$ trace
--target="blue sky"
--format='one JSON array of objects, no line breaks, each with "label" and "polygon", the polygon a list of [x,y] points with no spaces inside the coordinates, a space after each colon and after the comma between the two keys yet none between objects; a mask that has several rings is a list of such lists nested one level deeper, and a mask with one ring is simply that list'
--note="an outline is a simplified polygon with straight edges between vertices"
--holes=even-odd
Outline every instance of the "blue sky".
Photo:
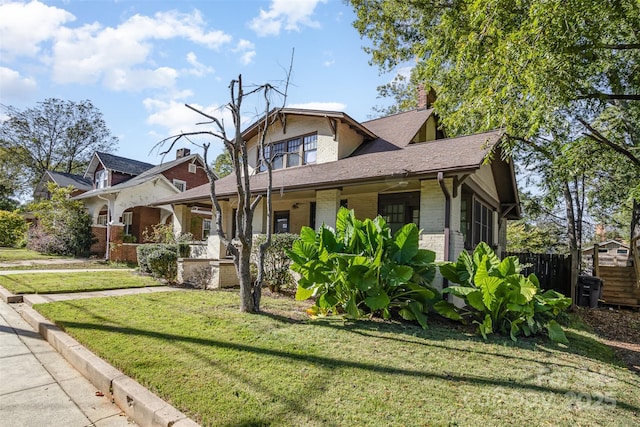
[{"label": "blue sky", "polygon": [[[162,160],[152,148],[161,139],[176,133],[193,130],[200,117],[183,106],[188,103],[220,117],[220,107],[229,101],[228,83],[242,73],[245,85],[269,82],[276,85],[284,79],[293,48],[295,52],[292,77],[287,106],[341,110],[360,121],[370,118],[374,105],[385,105],[389,101],[377,99],[376,87],[391,80],[393,75],[380,75],[378,69],[368,64],[369,57],[361,48],[369,42],[362,40],[352,25],[356,15],[342,0],[138,1],[12,1],[0,0],[0,103],[24,109],[50,97],[77,101],[88,98],[101,111],[113,134],[120,138],[116,154],[158,164]],[[249,122],[262,107],[257,98],[255,104],[248,103],[243,113]],[[219,142],[213,142],[213,157],[223,148]]]}]

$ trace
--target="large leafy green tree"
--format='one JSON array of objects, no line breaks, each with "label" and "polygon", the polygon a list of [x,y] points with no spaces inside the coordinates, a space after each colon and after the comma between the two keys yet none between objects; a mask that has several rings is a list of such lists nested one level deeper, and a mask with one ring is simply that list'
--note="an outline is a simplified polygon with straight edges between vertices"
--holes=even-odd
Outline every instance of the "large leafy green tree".
[{"label": "large leafy green tree", "polygon": [[51,195],[51,199],[34,202],[27,206],[28,211],[32,211],[36,218],[35,225],[29,229],[27,244],[28,248],[42,253],[68,255],[86,255],[95,239],[92,233],[92,220],[81,201],[70,199],[72,187],[59,187],[53,183],[48,183],[48,190]]},{"label": "large leafy green tree", "polygon": [[[350,0],[358,16],[354,24],[361,34],[373,42],[367,49],[372,62],[386,72],[410,61],[415,64],[408,80],[397,81],[383,88],[398,99],[411,98],[417,84],[424,83],[435,88],[439,95],[435,106],[449,135],[503,127],[509,136],[506,146],[523,158],[532,159],[543,173],[547,194],[564,200],[568,241],[575,255],[581,243],[585,196],[593,182],[591,174],[598,164],[583,165],[578,146],[605,148],[615,159],[614,163],[599,161],[599,169],[610,176],[620,176],[619,166],[630,179],[622,187],[622,197],[632,197],[640,191],[640,140],[638,134],[640,91],[640,3],[636,0],[454,0],[448,1]],[[640,235],[640,204],[634,199],[632,235]]]},{"label": "large leafy green tree", "polygon": [[68,173],[81,173],[95,151],[111,151],[117,145],[117,138],[112,135],[104,120],[101,112],[88,100],[76,102],[51,98],[40,102],[34,107],[23,110],[10,106],[2,106],[3,112],[8,118],[0,124],[0,148],[11,155],[0,157],[0,161],[7,164],[0,168],[5,169],[19,165],[21,170],[21,183],[16,189],[18,193],[29,193],[41,178],[45,171],[50,170]]}]

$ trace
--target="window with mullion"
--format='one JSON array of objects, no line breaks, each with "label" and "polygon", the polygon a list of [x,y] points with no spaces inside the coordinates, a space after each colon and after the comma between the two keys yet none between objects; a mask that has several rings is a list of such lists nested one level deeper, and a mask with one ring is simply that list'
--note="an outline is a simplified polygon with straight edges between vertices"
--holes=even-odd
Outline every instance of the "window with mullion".
[{"label": "window with mullion", "polygon": [[295,138],[287,141],[287,167],[299,166],[301,158],[300,154],[301,144],[301,138]]},{"label": "window with mullion", "polygon": [[308,135],[304,137],[304,164],[309,164],[316,163],[317,157],[317,134],[311,134],[313,135]]}]

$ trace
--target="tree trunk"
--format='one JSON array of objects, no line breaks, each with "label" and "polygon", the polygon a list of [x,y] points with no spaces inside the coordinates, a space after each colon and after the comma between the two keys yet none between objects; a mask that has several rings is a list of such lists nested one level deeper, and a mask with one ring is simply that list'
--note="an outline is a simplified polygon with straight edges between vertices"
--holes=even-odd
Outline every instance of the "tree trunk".
[{"label": "tree trunk", "polygon": [[576,290],[579,271],[580,259],[579,261],[580,253],[578,249],[576,219],[574,205],[568,182],[565,181],[564,186],[563,193],[565,201],[565,208],[567,220],[567,233],[571,258],[571,293],[572,307],[576,302]]},{"label": "tree trunk", "polygon": [[255,312],[259,310],[259,305],[256,310],[253,295],[254,292],[253,285],[251,278],[250,263],[251,248],[243,244],[238,253],[236,261],[236,269],[240,287],[240,295],[241,299],[240,310],[242,312]]}]

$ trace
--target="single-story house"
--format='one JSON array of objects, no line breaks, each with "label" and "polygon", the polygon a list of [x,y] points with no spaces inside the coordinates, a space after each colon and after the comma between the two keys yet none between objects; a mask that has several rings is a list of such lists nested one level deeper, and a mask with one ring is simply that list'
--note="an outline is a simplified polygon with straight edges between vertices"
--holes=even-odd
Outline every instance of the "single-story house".
[{"label": "single-story house", "polygon": [[[628,244],[617,240],[607,240],[597,244],[598,257],[599,265],[604,266],[626,266],[631,263],[630,254],[630,248]],[[594,245],[582,250],[582,261],[586,269],[592,269],[593,266],[594,252],[596,245]]]},{"label": "single-story house", "polygon": [[46,171],[36,187],[34,193],[34,199],[50,199],[50,194],[48,190],[48,184],[53,183],[61,187],[73,187],[74,189],[70,196],[74,197],[92,189],[92,181],[89,179],[81,175],[60,172],[50,171]]},{"label": "single-story house", "polygon": [[[358,122],[343,112],[286,108],[270,113],[277,116],[267,135],[268,155],[273,154],[273,221],[267,225],[264,200],[258,207],[253,226],[254,232],[263,234],[269,227],[274,232],[298,233],[304,225],[317,228],[323,223],[334,227],[337,210],[343,205],[354,210],[358,218],[383,216],[394,231],[409,222],[415,222],[422,231],[420,246],[436,251],[438,260],[454,260],[462,250],[469,250],[482,240],[502,251],[506,247],[506,220],[520,218],[520,208],[513,163],[506,158],[499,145],[504,135],[500,130],[447,139],[439,129],[434,109],[422,108],[364,122]],[[169,204],[173,206],[175,229],[189,227],[192,207],[211,209],[208,185],[203,185],[159,200],[156,205]],[[263,195],[266,191],[268,177],[258,149],[259,120],[243,131],[243,137],[248,143],[248,159],[252,192]],[[216,190],[221,206],[224,232],[227,236],[235,234],[233,217],[237,205],[235,176],[233,174],[216,181]],[[209,257],[216,260],[225,257],[216,234],[212,232],[209,242]],[[492,152],[491,162],[486,162],[488,152]]]},{"label": "single-story house", "polygon": [[[204,169],[204,161],[199,154],[191,154],[189,149],[178,149],[176,155],[176,159],[157,166],[107,153],[95,152],[83,177],[92,183],[92,189],[73,198],[84,203],[93,220],[93,231],[98,240],[91,248],[92,253],[105,254],[107,258],[132,261],[136,261],[135,246],[126,244],[145,242],[145,231],[149,233],[151,226],[171,222],[172,210],[165,207],[151,205],[158,200],[198,187],[209,182]],[[202,222],[211,223],[211,213],[199,211],[193,214],[194,222],[182,228],[186,232],[193,232],[196,238],[202,238]],[[110,252],[106,253],[107,242],[112,243]]]}]

